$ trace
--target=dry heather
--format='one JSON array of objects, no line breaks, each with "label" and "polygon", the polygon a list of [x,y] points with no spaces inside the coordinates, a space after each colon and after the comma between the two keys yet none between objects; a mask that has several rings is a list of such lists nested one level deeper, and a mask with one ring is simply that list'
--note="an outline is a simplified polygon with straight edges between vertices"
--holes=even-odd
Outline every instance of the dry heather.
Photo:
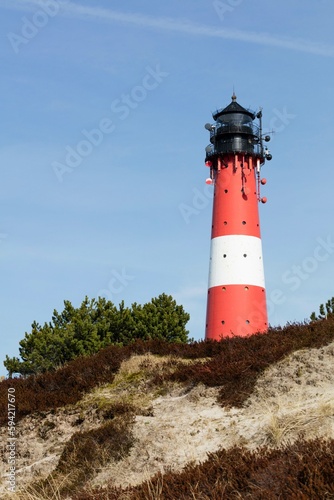
[{"label": "dry heather", "polygon": [[[191,389],[177,388],[170,394],[156,398],[152,403],[152,414],[148,416],[137,416],[133,430],[135,438],[135,443],[128,456],[118,463],[111,463],[98,474],[92,482],[93,485],[102,485],[111,480],[116,486],[123,486],[139,484],[157,472],[180,471],[187,463],[198,463],[206,458],[207,454],[222,447],[228,449],[234,446],[243,446],[248,449],[254,449],[264,445],[275,447],[291,443],[301,438],[310,439],[321,437],[334,439],[334,373],[332,369],[334,357],[334,343],[322,348],[300,351],[291,355],[281,362],[269,368],[259,379],[253,394],[246,402],[243,408],[222,408],[217,402],[219,388],[207,388],[201,384]],[[300,378],[300,366],[306,371],[313,369],[308,377]]]},{"label": "dry heather", "polygon": [[[284,356],[279,348],[278,362],[266,363],[267,351],[255,361],[263,368],[246,360],[247,371],[238,359],[238,348],[242,353],[243,363],[246,341],[232,339],[231,344],[222,344],[227,367],[236,358],[236,369],[253,379],[251,385],[245,380],[243,404],[240,390],[236,395],[236,404],[221,405],[225,391],[232,398],[230,367],[226,376],[217,383],[215,373],[210,380],[210,370],[224,361],[216,345],[201,346],[197,358],[187,346],[187,358],[169,352],[159,356],[145,352],[125,355],[111,379],[85,392],[76,403],[46,411],[33,413],[21,418],[17,425],[17,492],[8,498],[26,500],[73,498],[77,500],[100,499],[161,499],[282,498],[291,499],[334,498],[334,492],[326,485],[332,481],[327,470],[333,470],[333,449],[328,449],[319,439],[334,440],[334,342],[321,346],[315,338],[315,349],[307,346]],[[6,450],[3,445],[0,496],[5,499]],[[268,341],[263,337],[250,342],[252,353]],[[207,383],[190,378],[194,368]],[[7,430],[4,426],[0,431],[1,441],[5,443]],[[281,336],[282,343],[288,345],[288,337]],[[239,376],[235,376],[236,387],[240,387]]]},{"label": "dry heather", "polygon": [[[18,494],[18,498],[27,498],[32,497],[47,498],[47,493],[50,489],[61,492],[82,486],[90,477],[95,475],[107,463],[122,463],[122,457],[127,455],[135,439],[132,429],[135,417],[153,415],[152,402],[161,394],[167,394],[180,384],[169,382],[163,383],[156,387],[151,380],[162,373],[170,373],[181,363],[190,363],[190,360],[175,359],[171,356],[157,356],[146,354],[133,356],[122,363],[118,372],[111,383],[101,385],[85,395],[77,404],[51,411],[34,413],[21,419],[16,426],[17,450],[16,476],[18,488],[23,489],[22,495]],[[0,495],[4,495],[6,486],[5,476],[6,472],[6,449],[3,445],[1,452],[1,474]],[[40,481],[38,486],[39,496],[26,486],[33,481]],[[7,436],[7,428],[3,426],[0,430],[1,441],[5,443]]]}]

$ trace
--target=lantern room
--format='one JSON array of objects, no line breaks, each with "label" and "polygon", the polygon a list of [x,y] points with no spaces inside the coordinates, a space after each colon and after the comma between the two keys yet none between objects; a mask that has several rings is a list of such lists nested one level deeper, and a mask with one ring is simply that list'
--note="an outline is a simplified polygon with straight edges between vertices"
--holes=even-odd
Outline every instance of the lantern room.
[{"label": "lantern room", "polygon": [[215,124],[206,124],[205,128],[210,131],[210,144],[206,149],[207,158],[211,157],[217,154],[232,153],[241,153],[261,156],[261,142],[260,138],[261,134],[261,125],[259,126],[254,123],[255,118],[261,118],[250,110],[244,108],[236,102],[236,96],[233,94],[231,103],[225,108],[217,111],[212,114]]}]

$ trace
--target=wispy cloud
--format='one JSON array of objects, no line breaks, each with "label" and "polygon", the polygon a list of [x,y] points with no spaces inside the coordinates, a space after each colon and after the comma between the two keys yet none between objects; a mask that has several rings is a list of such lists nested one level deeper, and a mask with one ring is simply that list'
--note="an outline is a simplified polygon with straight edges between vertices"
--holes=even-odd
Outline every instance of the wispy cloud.
[{"label": "wispy cloud", "polygon": [[[263,33],[238,30],[198,24],[185,19],[163,18],[149,16],[137,13],[126,13],[113,10],[90,6],[86,6],[71,2],[67,0],[59,0],[58,3],[62,10],[61,14],[72,17],[114,23],[130,24],[144,28],[148,28],[171,33],[178,33],[182,35],[196,36],[218,38],[275,47],[329,57],[334,57],[334,46],[304,39],[275,35],[263,32]],[[0,7],[15,9],[25,10],[42,6],[39,0],[0,0]]]}]

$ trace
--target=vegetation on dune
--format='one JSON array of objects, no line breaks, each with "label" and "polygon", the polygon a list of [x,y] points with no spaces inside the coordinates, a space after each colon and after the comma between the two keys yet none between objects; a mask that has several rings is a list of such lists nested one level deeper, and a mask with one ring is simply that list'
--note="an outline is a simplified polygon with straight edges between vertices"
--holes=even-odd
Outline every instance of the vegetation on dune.
[{"label": "vegetation on dune", "polygon": [[51,497],[53,492],[51,485],[59,484],[58,490],[61,497],[67,496],[73,492],[81,489],[97,470],[111,462],[120,460],[129,453],[134,441],[132,430],[131,431],[135,413],[133,408],[128,405],[116,405],[110,408],[105,415],[106,422],[98,428],[83,432],[80,431],[73,434],[70,440],[67,442],[59,461],[58,465],[52,474],[44,480],[39,481],[28,487],[26,493],[44,500]]},{"label": "vegetation on dune", "polygon": [[[251,393],[258,378],[266,368],[296,350],[306,348],[316,348],[334,341],[334,317],[308,324],[292,324],[282,328],[273,328],[266,334],[260,334],[245,338],[237,337],[223,339],[219,342],[213,341],[194,342],[190,344],[172,343],[161,340],[136,341],[124,347],[112,345],[103,349],[93,356],[77,358],[58,370],[24,378],[7,379],[0,383],[0,426],[6,423],[7,393],[8,386],[15,388],[17,399],[16,416],[17,420],[33,412],[54,409],[70,404],[75,404],[86,393],[99,385],[112,382],[122,362],[132,355],[149,353],[160,355],[171,355],[176,358],[187,358],[195,360],[201,358],[200,362],[187,365],[181,363],[171,372],[157,372],[152,381],[157,387],[168,381],[180,382],[187,386],[202,383],[207,386],[221,387],[220,401],[224,405],[241,406]],[[203,364],[202,358],[208,358]]]},{"label": "vegetation on dune", "polygon": [[10,375],[17,373],[23,375],[37,374],[57,369],[66,363],[80,356],[89,356],[112,344],[121,346],[128,345],[136,339],[146,340],[153,339],[165,340],[169,342],[188,342],[188,332],[185,327],[190,317],[184,310],[172,297],[162,293],[160,296],[143,305],[135,303],[129,308],[125,307],[124,302],[120,302],[119,309],[111,302],[103,298],[91,299],[85,298],[79,308],[75,308],[70,301],[64,301],[64,310],[60,313],[54,310],[51,322],[40,325],[34,321],[32,325],[32,329],[20,342],[19,350],[21,358],[6,356],[4,364]]},{"label": "vegetation on dune", "polygon": [[[58,465],[48,478],[30,485],[20,498],[43,499],[51,498],[81,500],[145,500],[149,499],[170,500],[210,500],[249,498],[257,500],[325,498],[334,498],[334,488],[332,478],[334,466],[334,440],[303,441],[303,435],[294,443],[272,449],[262,447],[251,451],[239,446],[211,453],[203,463],[187,465],[183,471],[159,474],[137,486],[122,489],[111,484],[87,489],[87,483],[96,473],[111,462],[122,460],[130,453],[135,441],[133,431],[134,417],[147,411],[144,394],[147,388],[158,394],[162,388],[174,383],[183,385],[186,390],[199,384],[219,388],[219,400],[222,406],[241,407],[252,393],[258,379],[269,366],[280,361],[286,356],[301,349],[319,348],[334,341],[334,299],[320,307],[320,315],[311,322],[302,324],[289,324],[282,328],[272,328],[265,334],[258,334],[246,338],[232,337],[217,341],[189,342],[184,327],[188,317],[169,296],[161,296],[147,306],[133,305],[131,311],[120,308],[118,312],[105,302],[85,300],[78,310],[67,304],[62,314],[53,315],[53,328],[63,327],[70,332],[78,332],[78,325],[87,325],[81,330],[87,333],[93,324],[94,338],[106,339],[110,326],[106,318],[119,315],[120,325],[114,331],[123,332],[122,313],[139,335],[137,341],[133,335],[120,334],[115,345],[108,345],[88,357],[89,350],[80,353],[78,348],[75,359],[64,362],[60,368],[38,372],[28,376],[3,380],[0,384],[0,425],[7,425],[7,396],[9,387],[15,388],[16,398],[16,423],[26,415],[36,412],[41,415],[73,404],[94,405],[101,418],[99,427],[74,433],[64,446]],[[176,313],[171,322],[163,315],[163,303]],[[159,366],[148,359],[151,354],[162,357],[163,362]],[[105,391],[113,386],[113,400],[103,400]],[[128,370],[133,356],[137,357],[135,371]],[[175,325],[172,336],[164,335],[170,324]],[[140,335],[146,324],[150,325],[149,335]],[[137,316],[136,331],[132,315],[135,309]],[[30,336],[21,348],[29,347]],[[332,407],[327,408],[332,419]],[[96,322],[92,321],[94,311]]]},{"label": "vegetation on dune", "polygon": [[319,309],[319,314],[318,317],[314,311],[309,318],[313,321],[325,319],[328,319],[328,317],[333,317],[334,315],[334,297],[330,298],[325,304],[320,304]]},{"label": "vegetation on dune", "polygon": [[315,440],[308,442],[300,441],[281,449],[271,450],[263,448],[252,451],[248,451],[241,447],[237,447],[227,450],[223,450],[210,454],[206,461],[198,465],[189,465],[180,473],[174,473],[160,474],[138,486],[124,489],[111,487],[97,489],[88,493],[82,492],[72,496],[73,500],[146,500],[150,499],[169,500],[235,500],[240,499],[265,500],[300,500],[334,498],[334,485],[332,479],[332,475],[334,468],[334,441]]}]

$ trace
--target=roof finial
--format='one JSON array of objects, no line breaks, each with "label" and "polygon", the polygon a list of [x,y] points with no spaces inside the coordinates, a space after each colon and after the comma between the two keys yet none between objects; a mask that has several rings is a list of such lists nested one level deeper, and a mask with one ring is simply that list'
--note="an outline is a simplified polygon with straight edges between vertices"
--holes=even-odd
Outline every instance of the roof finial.
[{"label": "roof finial", "polygon": [[233,90],[232,101],[236,101],[237,97],[234,90],[234,86],[233,85]]}]

